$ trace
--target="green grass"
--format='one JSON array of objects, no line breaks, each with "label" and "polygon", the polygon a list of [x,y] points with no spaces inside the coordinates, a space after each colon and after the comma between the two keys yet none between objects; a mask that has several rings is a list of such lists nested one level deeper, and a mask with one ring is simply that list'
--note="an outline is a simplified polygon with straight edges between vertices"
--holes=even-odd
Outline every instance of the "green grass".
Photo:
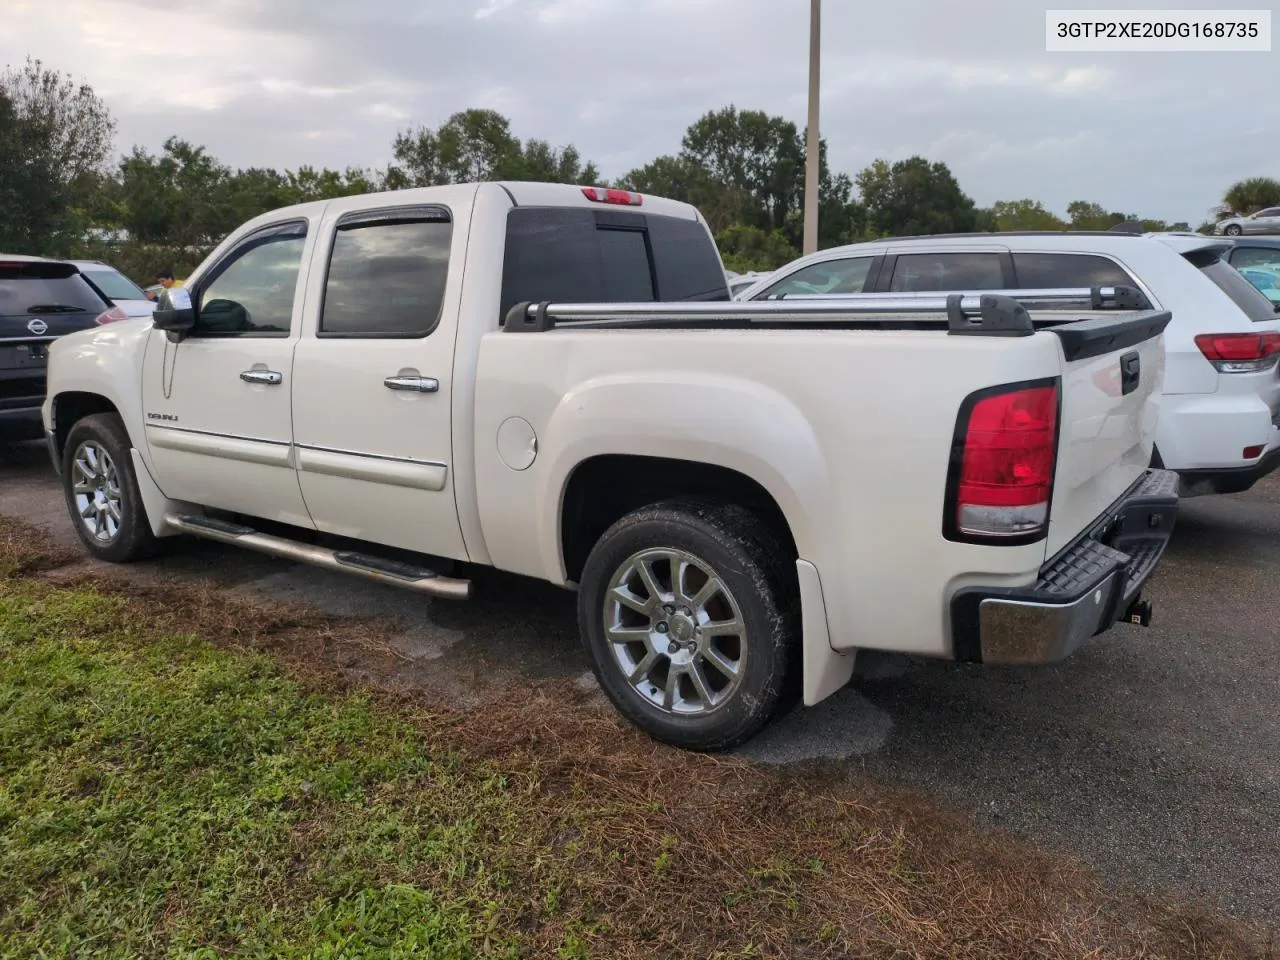
[{"label": "green grass", "polygon": [[411,726],[377,710],[364,696],[316,694],[283,677],[264,654],[219,651],[190,636],[143,644],[121,622],[120,600],[87,590],[51,592],[0,584],[0,956],[244,955],[282,957],[465,957],[514,953],[517,941],[488,930],[495,897],[501,896],[505,877],[486,862],[497,849],[520,847],[506,832],[518,826],[501,777],[490,765],[465,764]]}]

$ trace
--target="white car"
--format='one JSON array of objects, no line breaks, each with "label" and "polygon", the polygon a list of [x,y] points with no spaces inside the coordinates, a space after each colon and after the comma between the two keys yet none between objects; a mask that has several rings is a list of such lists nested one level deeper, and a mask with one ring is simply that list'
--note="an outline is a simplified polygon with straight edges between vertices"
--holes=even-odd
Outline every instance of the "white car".
[{"label": "white car", "polygon": [[692,206],[621,190],[532,183],[484,183],[346,197],[274,211],[237,228],[193,273],[185,289],[167,290],[155,315],[60,339],[51,348],[43,420],[74,528],[90,554],[119,563],[145,555],[162,535],[191,534],[448,599],[469,596],[466,568],[440,570],[441,562],[491,566],[577,590],[582,640],[601,686],[622,713],[660,740],[698,749],[721,749],[750,737],[796,694],[815,704],[850,680],[858,648],[998,663],[1056,661],[1117,622],[1147,621],[1141,589],[1173,531],[1177,476],[1149,466],[1167,311],[1094,310],[1034,318],[1014,301],[865,307],[730,303],[721,260],[704,220]]},{"label": "white car", "polygon": [[1061,232],[980,234],[891,239],[829,249],[795,261],[741,294],[744,301],[784,296],[835,297],[881,292],[904,294],[1124,286],[1138,291],[1138,305],[1171,311],[1173,319],[1164,337],[1167,364],[1153,462],[1181,474],[1183,496],[1244,491],[1280,465],[1280,319],[1270,301],[1223,259],[1233,242],[1189,233],[1148,234]]},{"label": "white car", "polygon": [[85,278],[103,294],[130,317],[146,317],[152,314],[156,305],[138,286],[112,266],[100,261],[69,261],[77,267]]}]

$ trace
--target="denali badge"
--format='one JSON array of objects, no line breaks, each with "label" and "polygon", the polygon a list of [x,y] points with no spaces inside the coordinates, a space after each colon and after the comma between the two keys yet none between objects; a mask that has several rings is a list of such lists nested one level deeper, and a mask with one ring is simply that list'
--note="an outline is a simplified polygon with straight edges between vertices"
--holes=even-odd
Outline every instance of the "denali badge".
[{"label": "denali badge", "polygon": [[177,416],[169,414],[160,414],[148,412],[146,415],[148,419],[153,420],[177,422],[179,419]]},{"label": "denali badge", "polygon": [[47,323],[39,318],[31,318],[27,325],[27,329],[33,334],[38,336],[46,333],[48,329]]}]

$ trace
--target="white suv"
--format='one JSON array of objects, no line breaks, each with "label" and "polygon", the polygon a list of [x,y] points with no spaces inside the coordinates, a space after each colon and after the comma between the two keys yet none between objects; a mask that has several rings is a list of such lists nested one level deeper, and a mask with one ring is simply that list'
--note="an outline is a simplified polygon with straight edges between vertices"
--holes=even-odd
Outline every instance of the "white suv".
[{"label": "white suv", "polygon": [[1153,464],[1179,472],[1183,496],[1244,491],[1280,465],[1280,316],[1268,299],[1220,257],[1231,248],[1231,241],[1192,234],[1146,234],[1068,232],[974,234],[891,239],[828,249],[790,263],[738,295],[741,300],[796,296],[837,296],[863,293],[956,292],[1126,286],[1136,288],[1152,307],[1173,312],[1165,334],[1166,370]]}]

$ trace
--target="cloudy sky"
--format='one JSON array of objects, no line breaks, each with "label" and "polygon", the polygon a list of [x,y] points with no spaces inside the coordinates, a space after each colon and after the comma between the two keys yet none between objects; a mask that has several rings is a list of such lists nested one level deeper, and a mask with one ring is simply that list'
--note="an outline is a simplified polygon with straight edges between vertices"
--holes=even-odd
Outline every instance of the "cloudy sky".
[{"label": "cloudy sky", "polygon": [[[201,144],[231,166],[384,166],[395,131],[414,124],[437,125],[459,108],[492,107],[510,117],[516,135],[575,144],[611,178],[677,147],[685,127],[702,113],[731,103],[805,121],[807,0],[1,0],[0,63],[18,64],[29,54],[91,83],[116,115],[120,150],[137,143],[154,150],[172,133]],[[1233,180],[1253,175],[1280,176],[1280,127],[1275,106],[1280,53],[1046,54],[1044,8],[1028,0],[828,0],[824,3],[822,125],[835,167],[853,172],[879,156],[894,161],[917,153],[946,163],[978,203],[1032,196],[1060,214],[1071,199],[1085,199],[1141,215],[1199,223]],[[1213,0],[1163,0],[1157,7],[1215,7]]]}]

